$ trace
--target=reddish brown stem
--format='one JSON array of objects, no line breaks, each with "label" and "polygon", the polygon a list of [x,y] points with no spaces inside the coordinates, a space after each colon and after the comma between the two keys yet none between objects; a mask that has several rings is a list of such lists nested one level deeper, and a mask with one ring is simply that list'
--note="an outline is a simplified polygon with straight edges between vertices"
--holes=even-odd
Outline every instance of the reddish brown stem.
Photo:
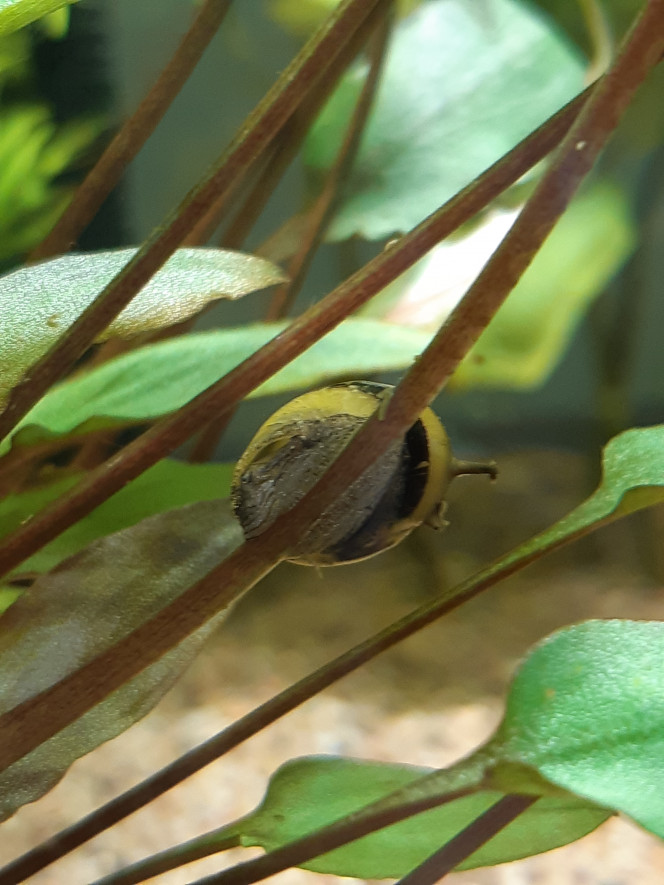
[{"label": "reddish brown stem", "polygon": [[45,356],[29,370],[28,375],[13,389],[8,403],[0,418],[0,439],[4,438],[45,392],[72,367],[74,363],[103,330],[172,254],[199,218],[221,194],[231,192],[306,96],[317,79],[336,57],[348,40],[381,0],[344,0],[285,70],[272,88],[251,114],[243,127],[211,171],[190,193],[174,215],[147,240],[145,244]]},{"label": "reddish brown stem", "polygon": [[257,858],[239,864],[229,869],[195,881],[191,885],[250,885],[291,867],[299,866],[312,859],[365,836],[401,821],[456,800],[468,794],[469,790],[460,790],[443,796],[429,797],[387,808],[379,808],[380,802],[376,802],[376,811],[369,806],[354,814]]},{"label": "reddish brown stem", "polygon": [[[632,35],[614,69],[601,85],[585,113],[565,143],[565,149],[557,159],[551,174],[545,179],[533,198],[541,199],[556,181],[556,174],[560,193],[555,193],[554,207],[560,212],[578,183],[590,155],[595,155],[603,140],[614,125],[628,98],[650,65],[654,63],[664,49],[664,6],[660,0],[649,4],[639,25]],[[39,717],[43,715],[43,710],[37,710],[37,716],[32,716],[31,709],[40,705],[31,703],[22,711],[28,714],[19,725],[23,727],[22,735],[15,732],[16,721],[5,720],[8,726],[7,736],[14,749],[5,754],[5,758],[19,758],[27,750],[21,746],[21,738],[32,740],[30,726],[39,727]],[[238,567],[245,577],[256,577],[266,566],[253,543],[248,543],[233,561],[224,565],[226,575],[232,580]],[[105,683],[104,691],[110,691],[120,683],[114,680],[118,672],[109,680],[104,678],[106,661],[100,658],[91,663],[95,666],[73,675],[68,681],[67,690],[76,685],[80,673],[83,686],[95,674]],[[267,556],[275,556],[281,545],[288,545],[288,533],[277,523],[261,540],[267,548]],[[513,237],[512,245],[521,246],[516,255],[517,274],[528,262],[528,231],[519,230],[518,236]],[[305,498],[290,515],[291,529],[296,535],[304,516],[309,517],[308,502]],[[69,721],[82,713],[89,698],[83,697],[83,704],[74,704],[75,709],[69,710],[64,718],[60,715],[51,733],[56,731]],[[503,262],[502,274],[498,274],[498,282],[504,284],[515,271],[506,260],[503,251],[496,254],[494,261]],[[64,683],[60,683],[51,694],[66,706],[68,701],[76,696],[60,690]],[[135,641],[145,637],[133,635],[121,643],[125,651],[140,650],[140,645]],[[457,313],[446,330],[453,342],[460,340],[453,337],[459,331],[454,324],[459,322]],[[488,267],[477,282],[491,280],[491,276],[497,269]],[[202,583],[209,586],[211,580],[217,581],[224,569],[216,569],[214,575],[207,578]],[[383,423],[383,432],[390,413],[400,415],[399,409],[392,410],[392,404],[399,395],[395,394],[388,410],[388,415]],[[141,661],[136,663],[130,675],[149,663],[144,654]],[[423,384],[430,383],[432,366],[428,365],[423,377]],[[428,362],[432,360],[431,353],[437,354],[436,347],[440,348],[440,340],[436,341],[434,349],[428,351]],[[406,394],[402,394],[403,403],[400,409],[407,409],[410,402]],[[549,230],[545,224],[537,229],[543,238]],[[324,496],[318,503],[319,510],[328,505]],[[449,362],[443,362],[443,375],[450,370]],[[164,649],[158,646],[149,653],[161,654]],[[359,434],[353,444],[356,449],[360,448]],[[193,599],[186,593],[186,602],[189,606]],[[151,623],[144,626],[151,631],[155,624]],[[216,594],[215,604],[220,604],[220,595]],[[573,151],[581,159],[575,163]],[[337,463],[336,468],[343,462],[343,455]],[[41,740],[43,736],[38,738],[29,749]],[[473,287],[474,296],[478,297],[477,289]],[[58,710],[58,703],[49,708]],[[385,434],[392,433],[394,425]],[[160,625],[165,622],[159,615]],[[478,317],[470,317],[478,323]],[[402,389],[408,391],[407,384]],[[171,615],[169,611],[161,615]],[[478,291],[482,294],[481,284]],[[330,501],[335,496],[329,495]],[[206,603],[211,601],[208,596]]]},{"label": "reddish brown stem", "polygon": [[445,592],[295,683],[236,721],[216,735],[126,792],[14,861],[0,873],[0,885],[13,885],[49,865],[155,799],[322,691],[406,638],[424,628],[500,581],[524,568],[538,558],[564,544],[573,542],[585,532],[570,533],[561,539],[561,534],[555,530],[532,539],[525,551],[521,548],[487,567],[458,586]]},{"label": "reddish brown stem", "polygon": [[279,181],[299,150],[312,122],[336,85],[342,73],[366,43],[367,38],[384,16],[383,8],[377,8],[366,21],[349,43],[347,48],[329,68],[325,77],[321,79],[316,89],[293,117],[284,133],[284,145],[280,147],[271,168],[266,169],[263,179],[258,181],[249,197],[221,238],[220,245],[225,248],[239,248],[244,242],[260,213],[272,194]]},{"label": "reddish brown stem", "polygon": [[[291,511],[280,518],[259,538],[247,542],[204,579],[186,591],[175,601],[112,648],[42,693],[0,718],[0,727],[4,728],[4,743],[0,749],[0,765],[9,765],[78,717],[109,693],[156,660],[167,650],[231,602],[269,571],[302,530],[342,492],[350,478],[338,473],[335,489],[325,483],[336,468],[332,467],[315,488]],[[329,313],[339,311],[338,293],[329,304],[329,297],[313,308],[312,316],[301,318],[285,333],[196,400],[182,411],[180,415],[167,421],[156,437],[161,447],[165,437],[170,443],[202,417],[195,412],[203,403],[204,416],[220,390],[234,392],[263,380],[261,354],[270,354],[273,347],[282,358],[284,339],[290,348],[297,349],[298,339],[322,321],[329,322]],[[441,237],[441,227],[449,229],[451,218],[463,214],[477,197],[477,184],[453,202],[454,211],[435,215],[369,265],[373,272],[358,274],[362,285],[346,284],[340,288],[346,299],[366,296],[366,286],[379,288],[409,265]],[[151,459],[140,443],[102,467],[101,481],[121,462],[126,476],[128,452],[134,460],[130,462],[137,476],[137,461],[142,465]],[[73,521],[89,508],[96,491],[95,485],[82,496],[75,491],[60,513]],[[377,421],[369,421],[345,451],[357,450],[360,437],[371,437]],[[387,418],[379,423],[394,436],[398,423],[393,419],[389,428]],[[347,468],[349,476],[359,476],[367,466]],[[554,167],[554,172],[568,158],[565,151]],[[59,521],[48,530],[56,533],[64,529]],[[607,100],[605,90],[598,93],[604,106]],[[346,460],[343,453],[335,463],[336,467]],[[431,372],[430,356],[422,360]],[[394,395],[386,410],[393,413]],[[638,48],[647,54],[650,42]],[[155,434],[148,431],[151,444],[155,445]],[[481,190],[486,193],[488,183],[485,179]],[[363,452],[355,456],[358,461],[365,457]],[[50,510],[49,520],[57,507]],[[318,492],[318,501],[311,504]]]},{"label": "reddish brown stem", "polygon": [[[262,198],[261,189],[262,183],[276,172],[274,188],[283,174],[284,169],[277,170],[278,160],[282,153],[282,145],[288,142],[293,120],[289,120],[285,124],[259,162],[255,164],[251,171],[251,175],[242,182],[242,188],[237,192],[232,200],[228,200],[225,194],[221,195],[198,220],[182,242],[182,247],[198,247],[206,244],[218,226],[225,222],[225,216],[235,211],[238,204],[242,206],[241,211],[247,209],[251,214],[253,225],[264,204],[261,198],[255,199],[257,192]],[[227,244],[220,243],[221,248],[240,249],[241,241]],[[256,208],[256,215],[252,214],[254,204]]]},{"label": "reddish brown stem", "polygon": [[514,820],[526,811],[537,800],[536,796],[508,795],[503,797],[413,871],[401,879],[396,885],[433,885],[457,867],[460,863],[468,858]]},{"label": "reddish brown stem", "polygon": [[340,489],[355,481],[383,453],[394,439],[404,434],[441,389],[507,297],[564,211],[614,129],[637,88],[661,57],[664,46],[664,0],[652,0],[647,6],[613,66],[597,84],[590,99],[560,146],[552,163],[506,236],[474,283],[427,348],[398,386],[382,414],[369,420],[309,493],[281,520],[297,521],[301,527],[309,524],[337,498]]},{"label": "reddish brown stem", "polygon": [[73,524],[154,463],[174,450],[209,421],[211,413],[220,416],[231,410],[239,400],[339,323],[349,314],[411,266],[438,242],[471,218],[549,152],[565,133],[588,97],[588,90],[559,112],[470,185],[388,250],[384,251],[298,319],[286,330],[172,416],[161,420],[157,425],[113,458],[95,470],[71,493],[42,512],[0,543],[0,576],[10,571],[24,559]]},{"label": "reddish brown stem", "polygon": [[[337,57],[321,74],[311,89],[309,96],[283,128],[274,145],[275,149],[249,190],[228,228],[221,237],[219,245],[223,248],[234,249],[240,248],[299,149],[312,121],[335,87],[340,76],[360,50],[382,14],[380,6],[377,6],[352,36]],[[183,244],[194,246],[205,243],[222,221],[227,201],[218,199],[200,219],[185,240]]]},{"label": "reddish brown stem", "polygon": [[[265,316],[266,321],[279,319],[286,315],[301,285],[312,257],[321,240],[332,214],[339,189],[353,162],[378,83],[391,28],[389,16],[383,14],[380,28],[372,42],[370,68],[338,156],[328,176],[323,189],[309,214],[309,223],[298,252],[291,261],[286,271],[290,282],[276,290],[272,297]],[[205,461],[212,457],[232,416],[228,414],[210,423],[201,434],[192,450],[189,460],[194,463]],[[253,220],[254,202],[247,202],[247,208],[253,210],[235,221]],[[244,237],[246,230],[244,223],[234,224],[232,230],[235,235],[241,233]],[[265,181],[262,191],[257,190],[256,194],[269,190],[269,182]],[[223,245],[238,245],[231,243],[223,243]]]},{"label": "reddish brown stem", "polygon": [[30,255],[29,261],[38,261],[66,251],[70,248],[118,182],[126,168],[155,129],[176,96],[191,74],[201,56],[218,29],[230,6],[231,0],[206,0],[171,58],[152,87],[131,117],[125,122],[75,193],[73,199],[51,231]]},{"label": "reddish brown stem", "polygon": [[265,317],[266,321],[278,320],[286,316],[300,289],[314,254],[320,244],[338,203],[341,186],[347,178],[356,157],[366,123],[373,104],[383,68],[391,30],[391,17],[384,14],[381,24],[371,43],[370,52],[370,66],[342,143],[334,163],[327,176],[323,187],[308,215],[303,237],[297,252],[286,267],[288,282],[277,288],[273,294]]}]

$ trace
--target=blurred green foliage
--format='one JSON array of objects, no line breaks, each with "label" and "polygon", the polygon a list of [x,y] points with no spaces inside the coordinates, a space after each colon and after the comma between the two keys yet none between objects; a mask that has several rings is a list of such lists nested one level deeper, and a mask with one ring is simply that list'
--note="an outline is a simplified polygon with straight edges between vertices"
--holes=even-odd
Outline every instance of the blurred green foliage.
[{"label": "blurred green foliage", "polygon": [[8,35],[34,22],[41,21],[46,31],[50,31],[52,36],[61,36],[68,20],[67,11],[67,6],[79,0],[0,0],[0,35]]},{"label": "blurred green foliage", "polygon": [[53,110],[39,97],[35,88],[32,55],[37,39],[60,38],[66,29],[68,9],[47,16],[39,22],[40,28],[28,28],[0,37],[0,266],[11,266],[34,246],[51,228],[71,196],[72,185],[64,181],[64,175],[80,170],[80,163],[103,130],[104,124],[100,115],[59,124]]}]

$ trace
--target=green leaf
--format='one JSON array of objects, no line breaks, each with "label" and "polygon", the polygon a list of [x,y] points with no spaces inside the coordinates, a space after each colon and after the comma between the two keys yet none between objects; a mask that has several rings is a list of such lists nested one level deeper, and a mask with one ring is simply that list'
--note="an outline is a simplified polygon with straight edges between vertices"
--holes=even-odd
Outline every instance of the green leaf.
[{"label": "green leaf", "polygon": [[6,35],[42,17],[77,1],[78,0],[0,0],[0,35]]},{"label": "green leaf", "polygon": [[[64,559],[83,548],[96,539],[136,524],[147,517],[197,501],[204,501],[227,497],[230,489],[232,465],[212,464],[198,465],[164,460],[156,464],[99,506],[84,519],[75,524],[20,565],[19,571],[48,571]],[[79,476],[66,478],[39,489],[5,497],[0,503],[0,537],[5,536],[75,485]]]},{"label": "green leaf", "polygon": [[574,2],[567,0],[528,0],[529,4],[541,10],[553,19],[555,26],[566,32],[586,53],[590,58],[597,49],[596,40],[598,27],[597,18],[605,21],[614,46],[619,45],[625,33],[642,10],[642,3],[638,0],[603,0],[596,4],[597,9],[587,5],[581,0]]},{"label": "green leaf", "polygon": [[78,2],[78,0],[68,0],[67,6],[62,7],[52,12],[40,19],[38,23],[42,32],[48,39],[55,40],[59,40],[65,37],[69,29],[70,17],[69,3],[74,2]]},{"label": "green leaf", "polygon": [[[236,366],[286,327],[286,322],[238,327],[187,335],[138,349],[112,360],[53,389],[38,403],[19,425],[28,436],[18,437],[16,443],[33,444],[43,436],[30,425],[38,425],[52,433],[67,434],[100,417],[119,423],[142,422],[177,409]],[[430,340],[430,334],[366,319],[349,319],[322,339],[253,392],[252,396],[282,393],[343,376],[363,375],[409,365]]]},{"label": "green leaf", "polygon": [[[531,9],[512,0],[430,0],[397,26],[376,100],[348,183],[347,196],[328,232],[334,241],[358,234],[373,240],[413,227],[517,143],[583,87],[583,66],[569,44]],[[367,62],[356,65],[345,77],[313,126],[306,143],[305,160],[310,169],[320,175],[332,165],[367,70]]]},{"label": "green leaf", "polygon": [[606,183],[595,187],[572,202],[508,298],[454,374],[454,389],[466,389],[471,387],[530,388],[544,383],[567,347],[589,305],[619,268],[634,248],[635,232],[626,201],[621,192]]},{"label": "green leaf", "polygon": [[[308,36],[315,28],[319,26],[338,4],[341,0],[269,0],[268,7],[268,12],[271,17],[286,30],[300,36]],[[420,0],[396,0],[395,9],[397,15],[404,15],[408,13],[418,4]]]},{"label": "green leaf", "polygon": [[[211,570],[242,542],[242,531],[230,511],[227,501],[202,501],[152,517],[94,543],[42,577],[3,614],[0,636],[0,713],[10,712],[18,705],[34,697],[103,652],[156,613]],[[39,747],[0,773],[0,818],[7,818],[19,807],[40,797],[57,782],[74,760],[123,731],[149,711],[181,673],[226,612],[221,612],[175,648]]]},{"label": "green leaf", "polygon": [[[272,778],[264,800],[255,812],[215,834],[221,840],[237,832],[243,845],[273,850],[351,813],[398,790],[404,790],[421,781],[432,770],[399,765],[330,757],[311,757],[294,760],[281,767]],[[436,809],[418,815],[315,859],[303,866],[314,871],[364,879],[402,877],[502,797],[498,791],[481,791]],[[554,797],[545,799],[535,805],[466,861],[462,869],[504,862],[554,848],[585,835],[606,819],[607,812],[579,799]]]},{"label": "green leaf", "polygon": [[511,686],[505,718],[493,745],[503,760],[536,769],[545,779],[571,792],[626,815],[664,839],[664,698],[661,681],[664,673],[664,623],[657,622],[614,621],[592,621],[563,629],[544,640],[524,661]]},{"label": "green leaf", "polygon": [[[0,279],[0,339],[3,343],[0,359],[0,405],[28,368],[41,357],[134,255],[134,248],[106,252],[70,254],[49,261],[20,269]],[[108,327],[98,340],[116,336],[125,337],[182,321],[203,308],[209,301],[221,298],[234,298],[285,280],[282,271],[270,262],[254,256],[215,249],[181,249],[175,254]]]},{"label": "green leaf", "polygon": [[339,0],[270,0],[268,10],[270,17],[277,21],[284,28],[296,34],[307,35],[327,17],[338,4]]},{"label": "green leaf", "polygon": [[22,594],[22,590],[4,584],[0,586],[0,615],[8,609]]},{"label": "green leaf", "polygon": [[57,126],[50,108],[35,104],[24,105],[10,105],[0,115],[0,261],[6,262],[27,251],[48,232],[67,202],[70,189],[63,187],[60,178],[101,133],[104,123],[98,118],[76,120]]},{"label": "green leaf", "polygon": [[[606,181],[594,185],[575,199],[562,217],[505,303],[456,371],[450,383],[450,389],[464,389],[475,386],[527,388],[542,384],[554,368],[575,332],[588,307],[633,249],[636,232],[624,194]],[[471,229],[440,244],[405,274],[389,285],[360,312],[364,315],[415,328],[435,330],[447,319],[512,225],[519,211],[500,211],[489,213]]]}]

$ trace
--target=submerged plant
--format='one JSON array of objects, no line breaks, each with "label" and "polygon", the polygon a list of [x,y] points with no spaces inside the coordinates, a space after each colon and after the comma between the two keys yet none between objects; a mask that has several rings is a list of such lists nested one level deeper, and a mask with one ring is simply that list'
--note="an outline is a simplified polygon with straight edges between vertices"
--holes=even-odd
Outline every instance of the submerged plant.
[{"label": "submerged plant", "polygon": [[[307,41],[208,173],[138,250],[65,254],[152,130],[223,19],[230,2],[206,0],[154,89],[114,139],[26,266],[0,278],[2,336],[0,558],[2,574],[0,801],[4,818],[49,790],[76,759],[145,715],[174,682],[233,603],[284,559],[316,564],[356,560],[391,546],[421,522],[439,523],[448,476],[463,472],[495,472],[494,466],[456,463],[429,404],[445,384],[522,387],[539,383],[558,361],[580,318],[633,248],[637,233],[625,189],[600,179],[574,197],[639,88],[655,88],[664,46],[664,1],[646,1],[607,70],[583,91],[584,65],[577,48],[524,0],[432,0],[394,14],[385,0],[342,0]],[[449,872],[532,855],[579,838],[619,811],[662,838],[660,663],[664,639],[660,622],[592,621],[566,628],[536,646],[514,677],[503,722],[486,744],[453,766],[435,771],[339,758],[293,760],[275,773],[256,812],[103,880],[132,883],[231,846],[262,846],[267,853],[204,881],[251,883],[293,865],[358,878],[393,878],[426,885]],[[664,498],[664,428],[623,429],[604,449],[602,480],[593,495],[554,525],[277,695],[171,766],[0,871],[0,883],[18,882],[48,865],[380,653],[552,550]],[[233,471],[225,464],[183,463],[167,457],[198,433],[192,461],[206,460],[240,400],[410,367],[392,392],[365,382],[323,387],[276,413]],[[354,236],[390,240],[330,293],[287,322],[313,253],[321,243]],[[238,250],[281,175],[298,152],[306,165],[310,192],[301,214],[283,223],[256,256]],[[452,292],[423,283],[440,248],[451,256],[498,219],[503,240]],[[235,298],[276,285],[264,322],[204,332],[190,331],[190,320],[218,298]],[[0,28],[17,27],[67,4],[0,1]],[[406,323],[422,285],[428,307],[425,319]],[[222,248],[204,246],[223,222]]]}]

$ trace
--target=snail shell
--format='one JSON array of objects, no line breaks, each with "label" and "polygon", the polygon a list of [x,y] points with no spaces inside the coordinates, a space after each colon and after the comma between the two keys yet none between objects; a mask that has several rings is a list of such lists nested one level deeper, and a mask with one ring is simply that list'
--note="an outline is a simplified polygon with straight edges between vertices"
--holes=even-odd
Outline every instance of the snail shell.
[{"label": "snail shell", "polygon": [[[395,441],[381,458],[363,473],[305,532],[287,558],[303,565],[335,565],[367,558],[397,544],[416,526],[424,522],[439,527],[447,485],[452,477],[462,471],[452,455],[447,436],[437,416],[428,407],[403,438]],[[333,385],[297,397],[274,414],[260,428],[237,463],[231,486],[232,506],[247,538],[257,537],[303,497],[371,415],[382,407],[393,389],[388,385],[361,381]],[[481,472],[496,472],[493,468],[483,464]]]}]

